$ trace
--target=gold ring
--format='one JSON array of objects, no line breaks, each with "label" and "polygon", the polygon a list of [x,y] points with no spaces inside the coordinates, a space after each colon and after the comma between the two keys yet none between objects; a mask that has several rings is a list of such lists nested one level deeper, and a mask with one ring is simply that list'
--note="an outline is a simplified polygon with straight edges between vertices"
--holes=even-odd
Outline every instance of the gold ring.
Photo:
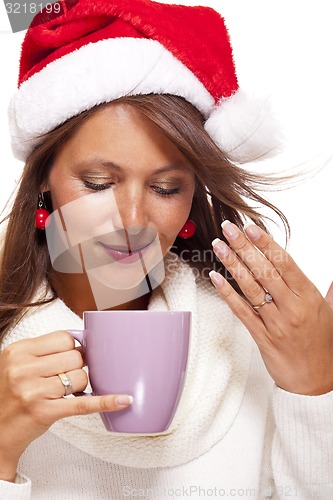
[{"label": "gold ring", "polygon": [[66,373],[59,373],[58,376],[60,379],[65,389],[65,393],[64,396],[66,396],[70,394],[72,394],[72,387],[73,389],[72,383],[70,379]]},{"label": "gold ring", "polygon": [[273,297],[267,292],[265,296],[265,300],[261,303],[257,305],[252,305],[253,309],[257,310],[259,309],[266,304],[271,303],[273,301]]}]

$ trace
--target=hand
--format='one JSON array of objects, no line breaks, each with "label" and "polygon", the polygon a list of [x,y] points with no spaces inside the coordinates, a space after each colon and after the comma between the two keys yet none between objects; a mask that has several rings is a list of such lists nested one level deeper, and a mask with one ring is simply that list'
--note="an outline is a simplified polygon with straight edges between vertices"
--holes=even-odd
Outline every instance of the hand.
[{"label": "hand", "polygon": [[[281,248],[267,233],[254,224],[247,227],[244,234],[233,224],[227,221],[223,225],[223,233],[232,248],[217,238],[213,243],[214,252],[238,283],[247,300],[241,297],[221,275],[212,271],[210,275],[213,283],[221,296],[247,328],[258,346],[268,371],[278,386],[287,391],[305,395],[319,395],[333,390],[333,311],[328,302],[333,302],[333,286],[330,290],[326,301],[315,287],[297,266],[288,253]],[[266,302],[266,291],[273,297],[273,302]],[[251,306],[259,305],[257,311]]]},{"label": "hand", "polygon": [[29,339],[16,342],[8,346],[0,356],[0,478],[9,481],[15,481],[17,463],[22,453],[31,442],[42,434],[56,421],[65,417],[100,412],[121,410],[127,406],[118,404],[114,395],[68,398],[64,398],[65,388],[57,374],[65,372],[73,384],[73,392],[80,392],[84,390],[87,384],[87,374],[82,368],[84,364],[80,350],[75,348],[74,340],[70,334],[64,331],[58,331],[33,339]]}]

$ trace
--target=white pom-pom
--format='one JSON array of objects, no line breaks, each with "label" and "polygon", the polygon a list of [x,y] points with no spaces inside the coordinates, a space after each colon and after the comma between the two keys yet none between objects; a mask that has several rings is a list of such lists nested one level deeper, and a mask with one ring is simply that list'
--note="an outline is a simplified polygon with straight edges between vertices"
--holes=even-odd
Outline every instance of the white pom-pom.
[{"label": "white pom-pom", "polygon": [[273,115],[270,102],[268,98],[264,99],[247,95],[244,91],[239,90],[232,97],[222,100],[205,123],[205,128],[208,133],[216,143],[226,154],[229,160],[239,163],[243,163],[265,159],[276,155],[281,149],[283,142],[283,138],[281,126]]}]

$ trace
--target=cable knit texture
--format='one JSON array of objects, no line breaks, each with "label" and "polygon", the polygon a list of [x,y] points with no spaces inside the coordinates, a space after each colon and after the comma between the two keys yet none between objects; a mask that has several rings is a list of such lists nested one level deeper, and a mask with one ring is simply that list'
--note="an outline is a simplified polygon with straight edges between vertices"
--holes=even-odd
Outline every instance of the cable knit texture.
[{"label": "cable knit texture", "polygon": [[1,500],[23,500],[30,499],[31,491],[31,481],[23,475],[17,474],[15,483],[12,483],[0,480],[0,489],[1,497],[0,495]]},{"label": "cable knit texture", "polygon": [[[272,463],[277,489],[283,491],[286,497],[288,492],[283,485],[289,485],[289,491],[298,499],[306,500],[314,498],[326,498],[331,500],[333,496],[333,392],[319,396],[300,396],[283,391],[277,387],[275,392],[274,403],[274,412],[277,428],[273,442],[273,458]],[[282,431],[286,428],[290,429],[288,433]],[[302,455],[302,460],[297,459]]]}]

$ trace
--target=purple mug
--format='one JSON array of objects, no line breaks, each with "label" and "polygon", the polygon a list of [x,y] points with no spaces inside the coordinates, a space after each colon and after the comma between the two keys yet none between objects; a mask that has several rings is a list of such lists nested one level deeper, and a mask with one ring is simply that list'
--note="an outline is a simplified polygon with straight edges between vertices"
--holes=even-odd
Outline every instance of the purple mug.
[{"label": "purple mug", "polygon": [[191,314],[187,311],[86,311],[84,315],[84,330],[67,330],[83,346],[87,363],[93,395],[116,394],[128,394],[133,396],[133,403],[128,407],[119,411],[100,414],[106,429],[113,432],[154,434],[167,430],[175,414],[184,385],[189,351]]}]

